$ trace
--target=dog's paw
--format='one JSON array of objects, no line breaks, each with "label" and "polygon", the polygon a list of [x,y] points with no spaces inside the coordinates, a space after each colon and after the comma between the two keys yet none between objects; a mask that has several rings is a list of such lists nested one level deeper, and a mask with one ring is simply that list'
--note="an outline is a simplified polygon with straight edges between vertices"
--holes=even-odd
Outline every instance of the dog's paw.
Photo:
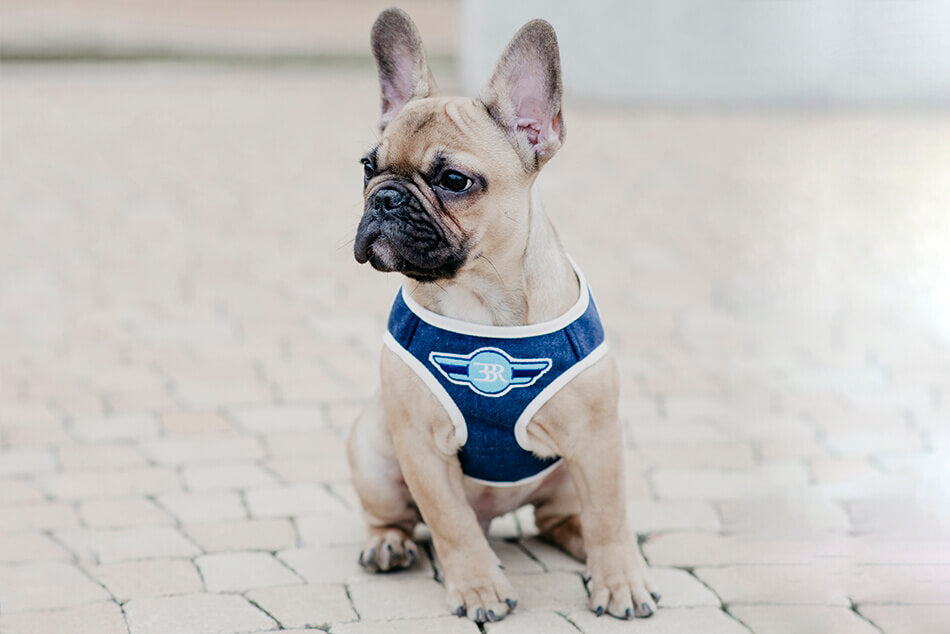
[{"label": "dog's paw", "polygon": [[411,537],[401,530],[396,528],[386,528],[382,529],[371,529],[369,538],[359,556],[359,564],[365,569],[372,572],[387,572],[411,568],[418,558],[418,549]]},{"label": "dog's paw", "polygon": [[466,616],[478,623],[499,621],[517,606],[517,597],[512,586],[499,567],[492,566],[485,570],[471,571],[457,580],[447,577],[446,584],[448,599],[453,613],[460,617]]},{"label": "dog's paw", "polygon": [[649,578],[647,565],[633,543],[592,547],[588,549],[588,566],[590,597],[590,606],[597,616],[607,613],[618,618],[629,619],[634,617],[645,618],[652,616],[656,609],[660,596]]}]

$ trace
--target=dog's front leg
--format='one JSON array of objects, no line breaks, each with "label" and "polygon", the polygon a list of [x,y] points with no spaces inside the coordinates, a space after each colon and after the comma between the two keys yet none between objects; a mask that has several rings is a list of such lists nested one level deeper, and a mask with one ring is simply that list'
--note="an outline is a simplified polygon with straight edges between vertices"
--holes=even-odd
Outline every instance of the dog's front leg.
[{"label": "dog's front leg", "polygon": [[426,393],[420,381],[418,386],[408,386],[403,381],[418,382],[416,376],[403,374],[401,385],[383,384],[383,401],[391,431],[395,450],[406,484],[421,515],[431,532],[434,545],[442,565],[450,609],[459,616],[467,615],[477,622],[501,620],[517,603],[515,592],[501,569],[500,562],[489,546],[463,488],[463,474],[451,438],[451,424],[439,405]]},{"label": "dog's front leg", "polygon": [[659,597],[648,577],[648,570],[627,520],[625,499],[622,431],[617,409],[618,378],[614,361],[609,357],[579,375],[572,383],[546,405],[536,418],[538,441],[555,447],[564,459],[578,495],[580,506],[580,525],[590,577],[590,608],[599,615],[605,612],[620,618],[647,617],[654,614]]}]

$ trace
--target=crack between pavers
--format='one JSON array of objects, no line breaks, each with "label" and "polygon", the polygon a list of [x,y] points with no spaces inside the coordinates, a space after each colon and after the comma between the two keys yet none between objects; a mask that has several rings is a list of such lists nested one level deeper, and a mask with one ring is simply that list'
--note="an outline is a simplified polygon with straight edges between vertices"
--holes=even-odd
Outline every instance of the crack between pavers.
[{"label": "crack between pavers", "polygon": [[434,547],[431,541],[421,541],[417,543],[417,547],[425,551],[429,559],[433,572],[433,580],[441,585],[445,586],[443,580],[441,577],[439,569],[440,565],[437,562],[436,554],[434,550]]},{"label": "crack between pavers", "polygon": [[544,573],[551,572],[543,562],[539,559],[522,543],[520,539],[504,540],[513,545],[523,552],[526,556],[540,566]]},{"label": "crack between pavers", "polygon": [[285,630],[286,628],[283,623],[267,610],[265,609],[256,601],[247,596],[247,593],[242,593],[241,596],[252,605],[274,621],[278,625],[278,630]]},{"label": "crack between pavers", "polygon": [[342,505],[345,510],[353,510],[350,505],[348,501],[341,495],[334,490],[331,483],[327,482],[322,482],[318,485],[325,490],[330,496],[338,501]]},{"label": "crack between pavers", "polygon": [[750,632],[750,633],[755,634],[754,630],[747,624],[742,620],[730,612],[728,608],[728,604],[723,603],[720,609],[726,616],[734,621]]},{"label": "crack between pavers", "polygon": [[131,634],[131,629],[125,609],[124,603],[118,599],[116,595],[102,582],[93,576],[82,564],[77,562],[77,568],[83,575],[95,584],[102,588],[108,594],[110,598],[120,609],[127,634]]},{"label": "crack between pavers", "polygon": [[859,607],[852,597],[848,597],[851,612],[855,614],[856,617],[867,623],[878,632],[884,634],[884,630],[870,619],[870,618],[860,612]]},{"label": "crack between pavers", "polygon": [[718,594],[715,589],[695,574],[695,567],[673,567],[673,568],[681,570],[685,572],[713,594],[720,603],[720,609],[725,610],[725,603],[721,597]]},{"label": "crack between pavers", "polygon": [[354,600],[352,598],[350,590],[350,584],[343,584],[345,594],[350,604],[351,608],[356,615],[357,621],[361,621],[361,616],[359,612],[356,607]]},{"label": "crack between pavers", "polygon": [[555,611],[555,613],[566,621],[570,625],[579,632],[583,634],[583,630],[573,621],[564,613]]}]

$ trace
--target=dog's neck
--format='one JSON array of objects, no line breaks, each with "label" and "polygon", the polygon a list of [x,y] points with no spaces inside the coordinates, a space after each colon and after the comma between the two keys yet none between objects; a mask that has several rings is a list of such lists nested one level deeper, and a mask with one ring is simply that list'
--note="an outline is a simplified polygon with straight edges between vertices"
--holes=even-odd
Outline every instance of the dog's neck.
[{"label": "dog's neck", "polygon": [[528,213],[528,229],[523,243],[509,244],[505,252],[476,256],[454,279],[422,284],[406,283],[411,296],[423,306],[436,313],[462,321],[499,326],[527,325],[552,320],[565,312],[577,301],[580,291],[576,276],[553,227],[542,208],[535,187],[532,188]]}]

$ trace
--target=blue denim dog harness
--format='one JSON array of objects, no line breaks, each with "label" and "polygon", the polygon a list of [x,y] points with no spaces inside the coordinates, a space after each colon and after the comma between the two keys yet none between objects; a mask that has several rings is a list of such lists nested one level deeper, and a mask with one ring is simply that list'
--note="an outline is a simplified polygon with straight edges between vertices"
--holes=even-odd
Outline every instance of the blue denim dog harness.
[{"label": "blue denim dog harness", "polygon": [[412,299],[403,286],[394,300],[384,341],[429,387],[448,413],[461,446],[458,454],[463,473],[481,483],[497,486],[514,486],[542,477],[560,461],[560,457],[540,458],[528,449],[527,425],[542,405],[575,376],[601,358],[607,351],[602,324],[589,289],[580,270],[575,266],[580,288],[580,297],[574,306],[560,317],[541,324],[505,327],[482,325],[450,319],[427,310]]}]

